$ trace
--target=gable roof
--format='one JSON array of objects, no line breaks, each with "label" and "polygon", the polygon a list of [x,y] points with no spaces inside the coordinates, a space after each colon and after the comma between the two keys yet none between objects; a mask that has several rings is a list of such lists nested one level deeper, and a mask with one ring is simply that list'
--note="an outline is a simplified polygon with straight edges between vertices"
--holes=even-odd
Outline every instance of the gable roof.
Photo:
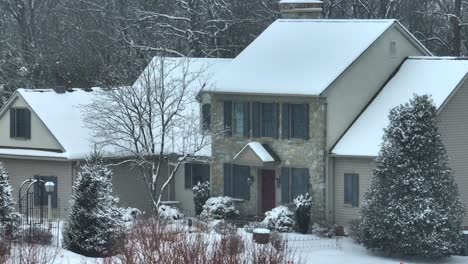
[{"label": "gable roof", "polygon": [[[345,19],[341,20],[321,19],[279,19],[270,26],[227,66],[223,71],[216,75],[214,82],[215,86],[212,90],[205,89],[205,91],[227,93],[273,94],[296,95],[306,95],[310,96],[319,95],[328,87],[386,31],[394,25],[403,28],[396,20],[355,20]],[[423,49],[430,54],[423,46],[418,44]]]},{"label": "gable roof", "polygon": [[[80,89],[76,89],[63,93],[57,93],[52,89],[18,89],[14,96],[21,96],[36,114],[64,149],[65,153],[55,153],[48,151],[17,149],[0,149],[0,155],[43,157],[73,159],[83,159],[92,152],[94,146],[93,139],[93,132],[85,126],[84,117],[83,106],[91,104],[97,92],[104,92],[99,88],[93,88],[91,92]],[[209,80],[212,75],[231,60],[225,59],[211,59],[207,58],[199,59],[191,58],[188,67],[190,67],[189,71],[198,71],[202,68],[203,72],[199,77],[205,82],[193,82],[188,89],[193,90],[192,94],[196,94]],[[183,111],[190,111],[197,119],[199,114],[198,105],[194,99],[193,102]],[[202,156],[211,156],[211,146],[207,146],[198,154]],[[172,151],[177,152],[178,141],[167,145]],[[166,58],[169,63],[177,63],[186,58]],[[169,78],[178,78],[179,72],[174,70],[169,76]],[[151,62],[145,71],[151,70]],[[135,85],[139,83],[138,79]]]},{"label": "gable roof", "polygon": [[384,132],[384,128],[388,127],[389,121],[388,116],[391,109],[410,100],[414,94],[421,95],[427,94],[431,96],[436,106],[440,109],[465,78],[468,73],[468,60],[461,60],[456,58],[440,57],[411,57],[403,63],[400,69],[396,74],[385,86],[376,97],[360,115],[342,137],[331,151],[332,154],[346,156],[368,156],[373,157],[378,155]]}]

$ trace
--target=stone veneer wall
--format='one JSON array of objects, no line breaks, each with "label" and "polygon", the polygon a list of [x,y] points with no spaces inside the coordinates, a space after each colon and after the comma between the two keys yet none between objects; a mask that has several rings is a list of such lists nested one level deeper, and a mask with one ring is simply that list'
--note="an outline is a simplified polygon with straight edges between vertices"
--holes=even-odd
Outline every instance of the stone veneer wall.
[{"label": "stone veneer wall", "polygon": [[[205,94],[202,99],[203,102],[211,101],[212,117],[212,127],[217,128],[222,127],[223,122],[224,100],[259,102],[292,103],[309,103],[310,131],[310,140],[289,140],[281,139],[281,107],[280,111],[280,139],[227,137],[221,136],[219,130],[212,133],[219,136],[213,136],[212,153],[213,159],[211,175],[212,191],[213,196],[224,195],[224,187],[223,164],[232,162],[234,157],[248,142],[255,141],[268,144],[281,160],[280,166],[272,168],[276,170],[276,179],[280,174],[280,167],[285,166],[303,168],[309,168],[310,180],[310,191],[313,201],[312,218],[317,221],[325,218],[325,153],[326,131],[326,107],[325,98],[319,97],[292,97],[237,95],[215,94],[209,95]],[[250,201],[239,202],[241,212],[245,215],[257,215],[261,214],[261,182],[260,172],[262,168],[251,167],[251,175],[255,178],[250,187]],[[281,204],[281,189],[276,180],[276,205]]]}]

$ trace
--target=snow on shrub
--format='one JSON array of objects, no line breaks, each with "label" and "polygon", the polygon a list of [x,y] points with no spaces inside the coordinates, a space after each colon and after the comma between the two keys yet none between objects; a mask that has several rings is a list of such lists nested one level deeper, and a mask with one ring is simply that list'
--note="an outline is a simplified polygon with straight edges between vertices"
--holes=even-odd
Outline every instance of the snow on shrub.
[{"label": "snow on shrub", "polygon": [[129,207],[129,208],[122,209],[122,220],[125,222],[130,222],[135,220],[143,213],[139,210],[140,209],[134,208]]},{"label": "snow on shrub", "polygon": [[207,181],[203,183],[199,182],[193,188],[195,211],[197,216],[200,215],[203,210],[203,206],[210,197],[210,183],[211,182]]},{"label": "snow on shrub", "polygon": [[312,227],[311,233],[319,237],[324,238],[329,238],[333,237],[336,233],[335,228],[336,230],[335,226],[331,225],[326,222],[317,222],[319,223],[314,223]]},{"label": "snow on shrub", "polygon": [[213,197],[208,199],[203,207],[203,211],[200,215],[200,217],[208,219],[227,219],[235,217],[239,215],[239,211],[236,208],[233,199],[230,197]]},{"label": "snow on shrub", "polygon": [[294,217],[294,215],[287,207],[283,206],[279,206],[265,213],[266,216],[262,223],[266,225],[267,228],[273,231],[282,232],[290,232],[292,231],[295,224]]},{"label": "snow on shrub", "polygon": [[165,205],[161,205],[158,210],[159,216],[160,219],[165,220],[178,220],[183,218],[183,214],[180,212],[178,208],[173,207]]},{"label": "snow on shrub", "polygon": [[310,223],[310,218],[311,204],[312,200],[308,193],[305,195],[301,194],[294,199],[295,209],[295,215],[299,232],[306,234],[308,231]]}]

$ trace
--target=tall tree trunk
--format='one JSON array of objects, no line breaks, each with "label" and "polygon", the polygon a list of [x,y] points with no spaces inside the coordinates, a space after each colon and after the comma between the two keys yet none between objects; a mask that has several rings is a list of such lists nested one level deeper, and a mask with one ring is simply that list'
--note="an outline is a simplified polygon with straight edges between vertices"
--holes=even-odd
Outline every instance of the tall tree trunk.
[{"label": "tall tree trunk", "polygon": [[452,42],[452,55],[455,56],[461,56],[461,17],[462,1],[460,0],[455,0],[453,15],[451,16],[452,28],[452,33],[453,37]]}]

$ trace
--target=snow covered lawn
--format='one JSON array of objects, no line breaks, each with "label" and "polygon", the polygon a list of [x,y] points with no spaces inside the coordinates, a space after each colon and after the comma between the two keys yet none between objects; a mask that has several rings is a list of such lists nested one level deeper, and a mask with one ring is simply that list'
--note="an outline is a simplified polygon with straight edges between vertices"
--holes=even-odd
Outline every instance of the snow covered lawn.
[{"label": "snow covered lawn", "polygon": [[[365,249],[360,245],[353,242],[351,238],[328,239],[324,239],[311,235],[304,235],[292,233],[283,234],[284,239],[288,240],[288,245],[293,251],[296,257],[300,259],[300,263],[329,264],[397,264],[401,263],[410,264],[420,264],[424,263],[439,264],[463,264],[468,263],[468,257],[464,257],[458,256],[447,259],[430,261],[428,260],[401,258],[393,258],[377,255]],[[90,258],[86,258],[66,250],[61,250],[55,263],[84,264],[102,263],[102,260]],[[251,236],[250,233],[245,235]]]}]

